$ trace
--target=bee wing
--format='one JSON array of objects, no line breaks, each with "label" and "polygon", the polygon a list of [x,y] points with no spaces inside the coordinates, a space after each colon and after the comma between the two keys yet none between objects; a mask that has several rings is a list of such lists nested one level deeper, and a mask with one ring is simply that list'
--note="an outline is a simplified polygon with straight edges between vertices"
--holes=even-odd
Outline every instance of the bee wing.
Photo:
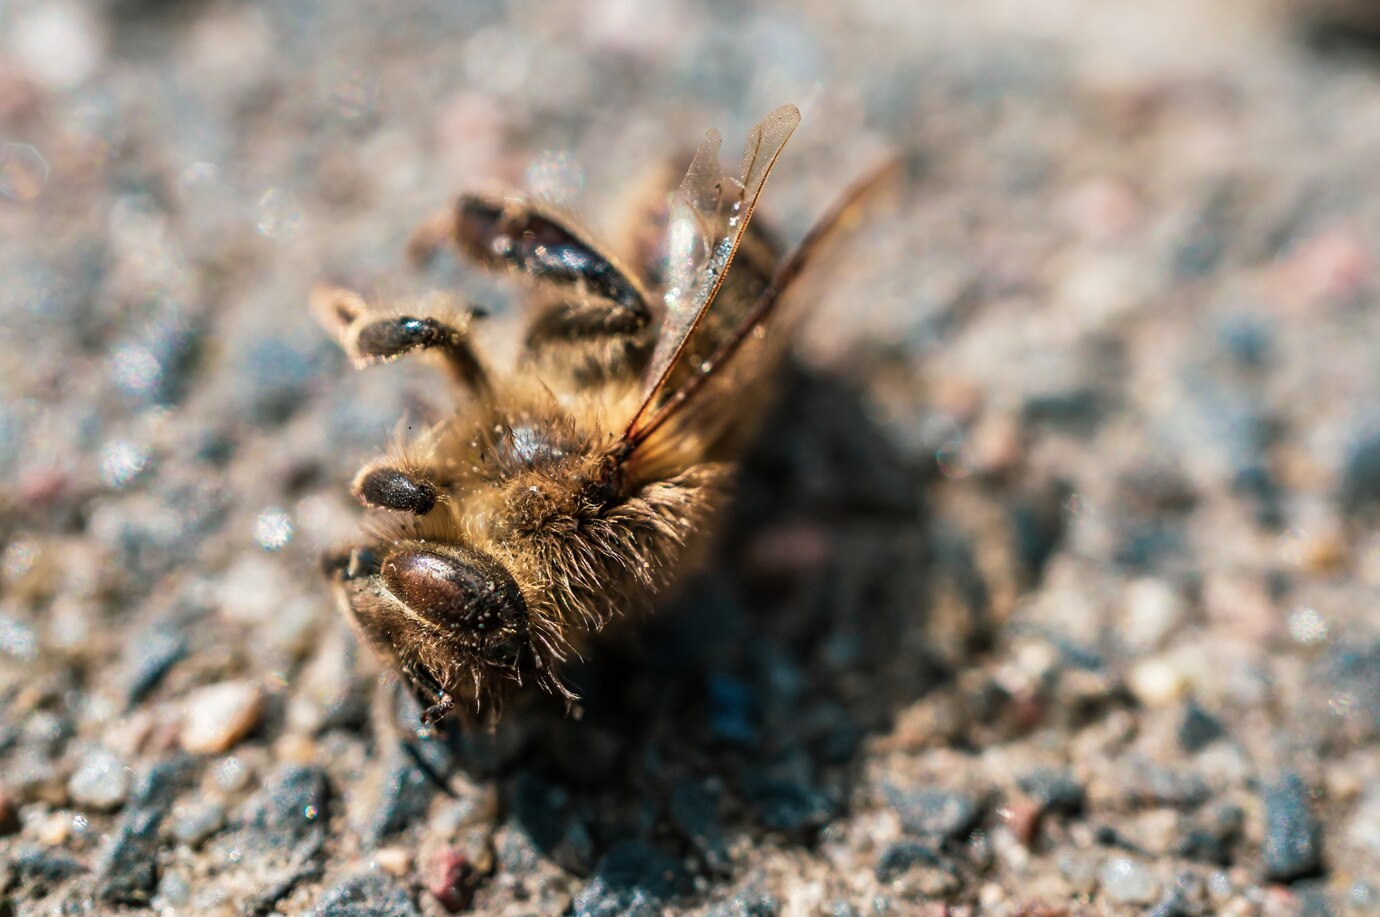
[{"label": "bee wing", "polygon": [[785,105],[772,112],[752,129],[745,146],[740,179],[724,177],[719,160],[721,136],[712,129],[695,154],[688,171],[671,203],[668,230],[668,279],[662,327],[650,361],[642,404],[627,427],[624,440],[636,445],[655,424],[664,407],[675,395],[670,382],[679,360],[691,352],[714,352],[714,346],[690,346],[712,305],[730,267],[767,178],[784,145],[799,124],[800,114],[795,105]]},{"label": "bee wing", "polygon": [[767,378],[786,353],[799,319],[808,311],[827,284],[807,280],[829,270],[874,201],[901,179],[904,163],[892,157],[862,176],[819,218],[793,252],[780,264],[771,282],[700,369],[662,402],[654,417],[640,429],[640,438],[630,444],[639,460],[653,462],[662,449],[674,449],[687,434],[711,441],[730,427],[743,413],[728,408],[729,400],[750,398],[748,392],[758,380]]}]

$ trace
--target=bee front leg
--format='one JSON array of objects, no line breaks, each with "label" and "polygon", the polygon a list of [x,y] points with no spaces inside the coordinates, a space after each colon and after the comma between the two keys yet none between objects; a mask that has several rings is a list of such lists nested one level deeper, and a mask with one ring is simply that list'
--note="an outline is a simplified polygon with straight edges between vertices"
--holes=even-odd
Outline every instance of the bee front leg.
[{"label": "bee front leg", "polygon": [[367,508],[379,508],[423,516],[431,512],[441,498],[440,490],[423,472],[399,467],[393,460],[383,460],[363,468],[352,483],[351,490],[355,497]]},{"label": "bee front leg", "polygon": [[413,690],[414,696],[423,708],[420,718],[424,726],[432,726],[441,721],[456,709],[454,699],[422,666],[404,666],[403,671]]}]

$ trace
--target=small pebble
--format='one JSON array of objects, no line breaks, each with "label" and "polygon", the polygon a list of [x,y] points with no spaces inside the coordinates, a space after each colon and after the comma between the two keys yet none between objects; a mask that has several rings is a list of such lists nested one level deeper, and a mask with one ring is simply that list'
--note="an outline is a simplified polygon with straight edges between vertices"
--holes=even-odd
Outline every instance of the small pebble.
[{"label": "small pebble", "polygon": [[1127,675],[1127,684],[1136,699],[1146,707],[1163,707],[1175,704],[1183,698],[1189,686],[1187,675],[1174,660],[1159,656],[1147,658],[1137,663]]},{"label": "small pebble", "polygon": [[126,703],[132,706],[148,695],[158,684],[172,667],[186,655],[187,649],[186,639],[180,632],[170,629],[166,622],[159,622],[163,625],[150,628],[130,640],[126,648],[120,678]]},{"label": "small pebble", "polygon": [[1125,904],[1148,904],[1155,900],[1160,891],[1160,883],[1144,865],[1128,857],[1113,857],[1105,860],[1098,872],[1098,876],[1103,892],[1113,901]]},{"label": "small pebble", "polygon": [[424,819],[437,788],[435,783],[401,747],[397,746],[387,757],[384,764],[384,773],[377,803],[373,816],[364,829],[364,842],[369,846],[375,846],[385,839]]},{"label": "small pebble", "polygon": [[241,816],[237,819],[255,838],[254,845],[259,848],[292,849],[305,842],[317,847],[325,832],[326,810],[331,794],[331,787],[325,772],[320,767],[285,765],[276,770],[265,782],[263,788],[246,802]]},{"label": "small pebble", "polygon": [[670,816],[675,827],[686,836],[695,847],[711,869],[718,869],[726,866],[729,858],[728,846],[716,814],[718,796],[706,789],[700,781],[688,777],[682,779],[673,787],[669,803]]},{"label": "small pebble", "polygon": [[192,889],[190,883],[181,873],[170,871],[164,874],[158,885],[157,892],[150,905],[157,911],[171,910],[177,913],[185,908],[191,898]]},{"label": "small pebble", "polygon": [[403,847],[382,847],[373,852],[372,860],[378,867],[395,876],[402,877],[407,874],[411,866],[411,854]]},{"label": "small pebble", "polygon": [[1085,798],[1084,788],[1073,775],[1067,772],[1053,769],[1040,769],[1032,772],[1020,778],[1017,782],[1019,787],[1045,810],[1061,814],[1076,815],[1082,810]]},{"label": "small pebble", "polygon": [[21,848],[9,862],[8,868],[12,877],[41,896],[63,881],[86,872],[86,867],[65,852],[48,850],[41,848]]},{"label": "small pebble", "polygon": [[1353,512],[1380,501],[1380,429],[1368,428],[1356,435],[1348,445],[1341,472],[1341,484],[1337,502],[1344,511]]},{"label": "small pebble", "polygon": [[897,810],[904,828],[910,833],[945,838],[960,838],[976,825],[982,814],[978,803],[969,796],[934,788],[903,788],[887,785],[884,789],[884,795],[888,803]]},{"label": "small pebble", "polygon": [[630,914],[654,914],[659,912],[654,904],[674,896],[683,885],[684,875],[680,861],[656,847],[637,841],[622,841],[611,847],[601,860],[594,878],[574,900],[575,917],[619,917]]},{"label": "small pebble", "polygon": [[1179,725],[1177,735],[1180,746],[1187,752],[1196,753],[1222,737],[1226,733],[1222,723],[1195,702],[1189,701],[1185,706],[1183,715]]},{"label": "small pebble", "polygon": [[1152,650],[1160,647],[1166,639],[1181,623],[1185,612],[1185,604],[1178,592],[1171,584],[1162,579],[1146,577],[1134,581],[1128,585],[1125,592],[1123,622],[1121,636],[1129,648],[1140,651]]},{"label": "small pebble", "polygon": [[878,858],[874,871],[878,882],[890,883],[915,865],[922,865],[938,866],[941,861],[935,848],[930,845],[911,840],[895,842],[887,847]]},{"label": "small pebble", "polygon": [[135,783],[130,800],[110,841],[100,859],[97,871],[97,895],[103,901],[116,904],[147,905],[157,888],[161,826],[175,799],[188,783],[189,770],[187,759],[176,757],[158,763]]},{"label": "small pebble", "polygon": [[1380,858],[1380,780],[1371,784],[1365,793],[1351,818],[1348,829],[1348,838],[1352,844],[1367,850],[1375,857]]},{"label": "small pebble", "polygon": [[170,831],[179,842],[194,846],[205,840],[223,827],[225,820],[225,809],[220,803],[203,801],[181,806],[174,810]]},{"label": "small pebble", "polygon": [[254,776],[253,771],[239,758],[232,756],[223,759],[215,764],[211,769],[212,778],[216,787],[223,792],[232,793],[244,789]]},{"label": "small pebble", "polygon": [[373,873],[345,879],[323,894],[317,901],[311,913],[323,917],[419,917],[419,912],[405,889],[400,886],[390,877],[382,874]]},{"label": "small pebble", "polygon": [[263,707],[263,692],[257,684],[245,681],[233,681],[212,685],[196,690],[185,699],[183,707],[183,722],[180,738],[181,745],[186,751],[196,754],[208,754],[224,752],[236,745],[258,725]]},{"label": "small pebble", "polygon": [[1308,788],[1297,774],[1287,774],[1282,779],[1266,788],[1264,794],[1266,833],[1262,851],[1267,877],[1273,881],[1288,882],[1317,874],[1322,866],[1321,828],[1310,809]]},{"label": "small pebble", "polygon": [[108,751],[97,749],[86,755],[68,781],[68,792],[76,803],[87,808],[104,811],[116,808],[126,799],[130,784],[130,775],[121,761]]},{"label": "small pebble", "polygon": [[1098,865],[1093,856],[1081,851],[1069,850],[1060,854],[1058,858],[1058,870],[1075,892],[1086,895],[1093,891],[1097,884]]},{"label": "small pebble", "polygon": [[428,885],[428,891],[446,911],[453,913],[468,909],[472,901],[477,877],[473,862],[459,850],[449,849],[442,852],[433,865]]},{"label": "small pebble", "polygon": [[72,832],[72,817],[70,813],[64,812],[55,812],[49,814],[38,823],[37,840],[46,846],[53,847],[65,844]]}]

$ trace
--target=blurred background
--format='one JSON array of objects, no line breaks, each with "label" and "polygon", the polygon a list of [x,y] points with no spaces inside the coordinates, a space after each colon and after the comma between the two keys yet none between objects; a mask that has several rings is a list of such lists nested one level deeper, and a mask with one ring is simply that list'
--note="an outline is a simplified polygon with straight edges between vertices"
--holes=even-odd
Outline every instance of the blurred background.
[{"label": "blurred background", "polygon": [[[1380,308],[1380,13],[1362,0],[899,3],[640,3],[4,0],[0,12],[0,910],[6,913],[558,914],[1380,914],[1380,538]],[[512,712],[497,732],[402,743],[417,712],[399,703],[331,606],[315,557],[357,531],[346,482],[398,427],[446,406],[424,366],[354,372],[305,312],[307,290],[323,277],[396,298],[449,287],[494,308],[493,349],[513,349],[506,288],[445,261],[411,270],[402,255],[409,232],[461,187],[515,184],[567,203],[607,232],[631,183],[720,127],[730,163],[748,127],[786,100],[805,112],[758,213],[792,240],[852,177],[892,150],[920,164],[911,183],[862,230],[848,266],[830,278],[775,421],[748,463],[721,555],[674,605],[575,669],[585,713],[577,722],[540,697]]]}]

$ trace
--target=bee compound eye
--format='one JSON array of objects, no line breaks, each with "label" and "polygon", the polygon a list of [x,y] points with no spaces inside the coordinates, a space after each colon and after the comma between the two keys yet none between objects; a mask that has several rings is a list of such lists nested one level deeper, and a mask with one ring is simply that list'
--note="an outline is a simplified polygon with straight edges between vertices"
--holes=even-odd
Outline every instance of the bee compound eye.
[{"label": "bee compound eye", "polygon": [[479,552],[453,549],[453,553],[405,547],[392,553],[382,563],[381,574],[387,588],[414,612],[443,630],[472,637],[525,632],[527,609],[520,592],[508,572],[494,559]]}]

